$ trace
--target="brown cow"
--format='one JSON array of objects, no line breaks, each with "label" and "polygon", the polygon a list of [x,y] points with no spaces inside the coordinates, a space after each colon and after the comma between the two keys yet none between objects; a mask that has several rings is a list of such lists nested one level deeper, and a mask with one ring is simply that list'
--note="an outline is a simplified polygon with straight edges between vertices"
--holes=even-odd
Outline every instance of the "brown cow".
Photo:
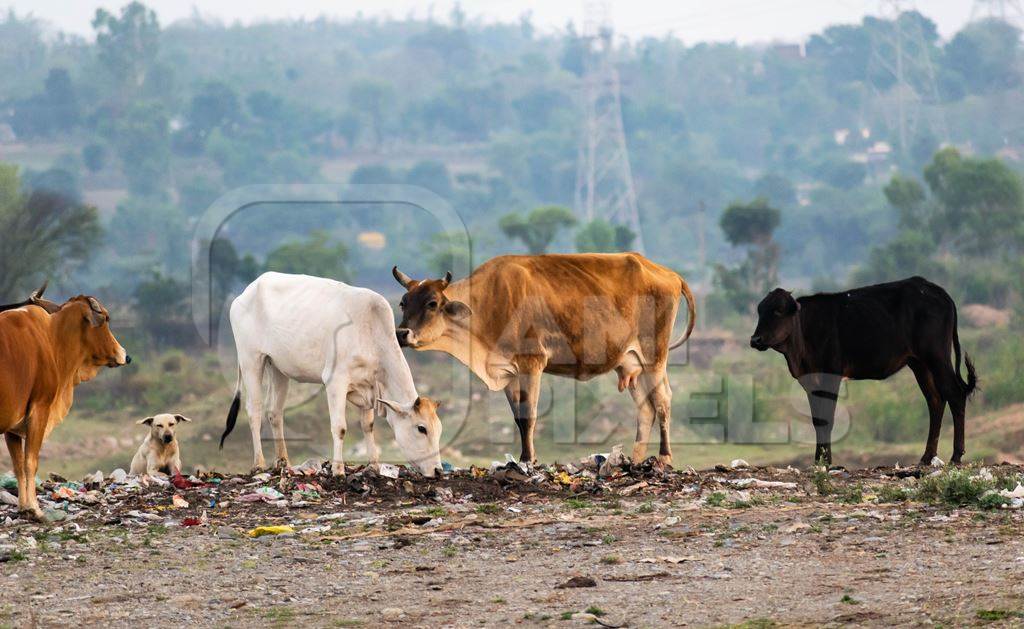
[{"label": "brown cow", "polygon": [[95,298],[80,295],[65,303],[53,314],[29,305],[0,313],[0,432],[4,433],[18,484],[19,509],[41,519],[34,483],[41,445],[52,429],[64,419],[72,404],[74,387],[95,377],[101,368],[123,366],[131,360],[109,330],[109,314]]},{"label": "brown cow", "polygon": [[[668,352],[688,340],[695,322],[694,298],[686,282],[678,274],[635,253],[495,257],[479,267],[468,278],[452,283],[450,272],[443,280],[413,280],[394,267],[393,276],[407,291],[401,301],[403,317],[397,333],[400,344],[414,349],[443,351],[463,362],[493,391],[504,389],[521,435],[521,461],[536,461],[533,439],[542,372],[583,380],[616,370],[621,391],[628,387],[638,408],[636,440],[631,458],[637,463],[644,458],[654,419],[659,419],[661,435],[660,460],[671,463],[670,437],[671,392],[666,375]],[[669,341],[681,296],[687,302],[689,317],[686,333],[673,343]]]}]

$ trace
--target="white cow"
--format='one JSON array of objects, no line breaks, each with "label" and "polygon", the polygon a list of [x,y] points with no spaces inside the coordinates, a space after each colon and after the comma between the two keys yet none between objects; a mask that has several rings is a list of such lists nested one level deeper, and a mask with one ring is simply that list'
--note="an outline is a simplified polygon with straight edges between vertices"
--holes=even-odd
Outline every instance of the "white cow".
[{"label": "white cow", "polygon": [[329,279],[270,272],[256,278],[230,306],[230,319],[236,345],[239,366],[238,383],[220,447],[235,425],[244,387],[253,443],[255,468],[265,468],[259,429],[264,415],[263,376],[269,376],[269,397],[267,411],[274,434],[278,464],[289,462],[284,440],[283,413],[289,380],[325,384],[333,443],[332,473],[344,476],[343,441],[346,431],[346,400],[361,410],[361,422],[371,463],[379,463],[379,451],[372,435],[374,411],[385,414],[403,454],[426,476],[433,476],[440,466],[439,445],[441,426],[434,402],[417,394],[411,373],[397,341],[392,311],[387,301],[378,293]]}]

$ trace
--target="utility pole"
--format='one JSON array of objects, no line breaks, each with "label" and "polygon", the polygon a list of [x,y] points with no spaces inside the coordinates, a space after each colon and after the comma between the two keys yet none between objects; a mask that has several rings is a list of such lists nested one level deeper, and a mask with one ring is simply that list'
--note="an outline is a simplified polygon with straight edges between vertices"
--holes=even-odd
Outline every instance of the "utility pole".
[{"label": "utility pole", "polygon": [[1024,24],[1024,9],[1020,0],[975,0],[972,9],[970,20],[973,21],[985,18],[996,18],[1019,27]]},{"label": "utility pole", "polygon": [[584,17],[582,37],[585,43],[584,68],[582,79],[583,122],[579,143],[575,197],[576,212],[588,221],[601,218],[614,224],[625,225],[636,234],[635,246],[638,251],[644,252],[645,248],[639,217],[636,193],[625,137],[621,107],[621,82],[614,60],[613,30],[610,15],[609,0],[584,0]]},{"label": "utility pole", "polygon": [[[913,139],[922,125],[927,123],[933,136],[940,142],[948,140],[949,134],[938,90],[935,70],[929,51],[929,45],[918,21],[900,18],[905,12],[916,10],[911,0],[881,0],[879,4],[879,17],[891,23],[891,32],[882,25],[872,33],[872,52],[867,83],[874,93],[874,99],[883,112],[889,112],[890,125],[897,127],[900,158],[907,158]],[[894,86],[884,93],[875,86],[873,79],[879,69],[894,79]],[[895,99],[895,114],[890,113]]]}]

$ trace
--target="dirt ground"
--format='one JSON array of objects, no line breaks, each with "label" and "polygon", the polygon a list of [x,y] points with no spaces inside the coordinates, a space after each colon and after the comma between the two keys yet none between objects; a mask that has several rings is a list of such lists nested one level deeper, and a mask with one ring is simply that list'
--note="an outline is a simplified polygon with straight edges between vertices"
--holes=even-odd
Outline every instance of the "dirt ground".
[{"label": "dirt ground", "polygon": [[[884,468],[835,473],[825,477],[831,490],[822,496],[822,472],[767,468],[667,472],[650,466],[615,471],[605,480],[551,469],[523,474],[514,469],[461,471],[438,481],[404,476],[394,480],[356,469],[344,480],[298,472],[208,479],[204,486],[175,488],[165,483],[127,489],[104,482],[81,486],[70,500],[50,502],[65,518],[45,525],[19,519],[5,506],[0,527],[0,626],[152,626],[169,624],[211,626],[569,626],[595,623],[609,627],[710,626],[1011,626],[1024,622],[1024,556],[1022,511],[882,501],[885,488],[913,487],[921,471]],[[251,538],[246,533],[259,525],[290,525],[292,532]],[[61,486],[59,478],[45,485],[50,494]],[[254,492],[277,490],[251,503]]]}]

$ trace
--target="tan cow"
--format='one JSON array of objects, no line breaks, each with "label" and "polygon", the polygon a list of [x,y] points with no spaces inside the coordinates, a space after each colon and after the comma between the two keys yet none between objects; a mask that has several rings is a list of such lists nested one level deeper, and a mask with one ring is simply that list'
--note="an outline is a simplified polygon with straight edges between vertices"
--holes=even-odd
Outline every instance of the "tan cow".
[{"label": "tan cow", "polygon": [[[460,360],[493,391],[504,389],[520,432],[523,461],[536,461],[533,439],[542,372],[584,380],[614,370],[618,373],[620,392],[628,387],[638,408],[636,440],[631,457],[636,463],[644,458],[654,419],[659,419],[661,436],[660,459],[670,464],[671,391],[666,376],[668,352],[688,340],[695,322],[694,298],[686,282],[678,274],[635,253],[495,257],[479,267],[468,278],[452,283],[450,272],[444,279],[416,281],[394,267],[393,276],[407,291],[400,303],[404,315],[397,331],[400,344],[419,350],[441,350]],[[689,317],[687,330],[677,341],[670,340],[680,298],[686,299]]]},{"label": "tan cow", "polygon": [[68,301],[51,315],[43,306],[29,305],[0,312],[0,433],[4,434],[18,484],[19,509],[39,519],[43,517],[36,497],[35,478],[41,446],[45,438],[66,416],[72,404],[74,387],[95,377],[102,367],[117,367],[130,363],[130,358],[108,328],[109,314],[94,297],[78,296]]}]

